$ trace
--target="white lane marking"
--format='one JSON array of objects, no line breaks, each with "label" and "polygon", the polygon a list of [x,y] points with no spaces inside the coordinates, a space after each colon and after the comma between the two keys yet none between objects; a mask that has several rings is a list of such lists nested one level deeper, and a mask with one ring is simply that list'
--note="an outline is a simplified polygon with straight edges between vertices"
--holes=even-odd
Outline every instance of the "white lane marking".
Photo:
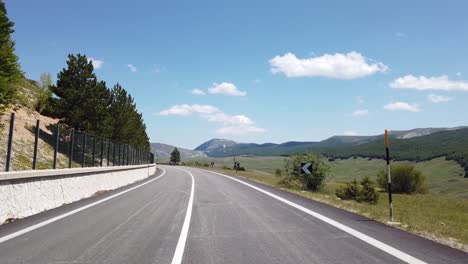
[{"label": "white lane marking", "polygon": [[47,220],[31,226],[2,237],[0,237],[0,243],[2,243],[9,240],[22,235],[59,220],[72,215],[89,208],[102,203],[109,200],[141,187],[154,181],[160,178],[166,174],[166,170],[162,169],[163,173],[159,176],[153,179],[146,182],[133,187],[110,196],[95,202],[76,209],[58,216],[52,218]]},{"label": "white lane marking", "polygon": [[174,264],[178,264],[182,263],[183,256],[185,248],[187,238],[190,224],[192,212],[194,193],[194,186],[195,184],[193,174],[188,171],[183,169],[179,169],[183,171],[184,171],[190,175],[192,180],[192,183],[190,196],[187,208],[185,219],[182,228],[180,236],[175,250],[173,258],[171,263]]},{"label": "white lane marking", "polygon": [[227,175],[211,171],[203,170],[204,171],[219,175],[238,182],[254,189],[291,206],[325,222],[353,236],[383,251],[405,262],[413,264],[425,264],[427,263],[410,255],[373,238],[358,231],[354,229],[340,223],[332,219],[292,202],[267,191],[255,186],[250,184]]}]

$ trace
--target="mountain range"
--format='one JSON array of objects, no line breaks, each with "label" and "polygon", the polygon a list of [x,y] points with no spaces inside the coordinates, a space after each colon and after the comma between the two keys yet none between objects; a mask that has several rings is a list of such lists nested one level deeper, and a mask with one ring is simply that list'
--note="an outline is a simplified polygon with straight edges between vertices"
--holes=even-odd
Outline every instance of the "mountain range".
[{"label": "mountain range", "polygon": [[[169,158],[171,153],[176,147],[171,145],[160,143],[150,143],[151,148],[151,152],[155,155],[155,158],[160,160],[163,159],[167,159]],[[201,151],[193,150],[182,148],[177,147],[181,155],[181,158],[203,158],[208,156],[205,153]]]},{"label": "mountain range", "polygon": [[[257,143],[240,143],[226,139],[212,139],[202,144],[193,150],[179,148],[182,157],[188,157],[192,158],[201,157],[221,157],[237,155],[267,156],[273,156],[288,155],[296,153],[302,153],[312,151],[321,151],[329,152],[334,149],[340,149],[359,146],[363,147],[367,144],[383,139],[383,134],[372,136],[333,136],[325,140],[317,142],[311,141],[292,141],[279,144],[273,143],[255,144]],[[405,140],[421,137],[429,136],[435,133],[446,131],[449,135],[451,131],[455,131],[467,129],[468,127],[454,127],[452,128],[417,128],[409,130],[395,131],[390,131],[389,136],[394,139]],[[158,143],[152,143],[151,148],[157,158],[167,158],[175,147],[170,145]]]},{"label": "mountain range", "polygon": [[[303,142],[291,141],[280,144],[270,143],[259,144],[253,143],[238,143],[234,141],[225,139],[212,139],[202,144],[193,150],[179,148],[182,158],[240,156],[285,156],[309,152],[320,153],[329,159],[359,157],[384,159],[385,155],[385,148],[383,134],[372,136],[333,136],[325,140],[317,142]],[[445,157],[449,160],[454,160],[464,168],[468,178],[468,127],[455,127],[453,128],[419,128],[402,131],[390,131],[390,156],[394,160],[424,161],[439,157]],[[157,159],[168,158],[174,147],[169,145],[152,143],[152,150]]]}]

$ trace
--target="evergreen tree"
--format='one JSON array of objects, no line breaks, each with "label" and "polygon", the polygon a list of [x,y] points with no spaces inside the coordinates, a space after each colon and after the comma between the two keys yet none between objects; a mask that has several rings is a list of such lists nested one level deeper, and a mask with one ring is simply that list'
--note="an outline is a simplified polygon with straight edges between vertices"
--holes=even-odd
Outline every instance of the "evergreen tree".
[{"label": "evergreen tree", "polygon": [[2,0],[0,0],[0,108],[5,106],[10,102],[14,95],[14,90],[8,85],[13,81],[23,76],[19,66],[18,58],[15,54],[15,44],[10,35],[14,32],[13,27],[14,23],[8,19],[5,5]]},{"label": "evergreen tree", "polygon": [[56,96],[56,98],[52,98],[50,103],[55,116],[62,119],[64,123],[76,129],[88,132],[103,137],[111,137],[111,119],[109,113],[110,101],[110,93],[104,81],[98,81],[94,73],[94,69],[92,64],[85,55],[78,54],[74,55],[70,54],[68,57],[67,66],[58,74],[56,85],[50,86],[51,90]]},{"label": "evergreen tree", "polygon": [[149,139],[146,133],[146,127],[143,121],[142,116],[137,110],[137,108],[133,98],[126,91],[120,84],[116,84],[111,91],[111,98],[110,113],[112,121],[112,139],[121,142],[123,142],[149,150]]},{"label": "evergreen tree", "polygon": [[178,164],[181,160],[180,153],[177,148],[174,148],[174,149],[171,154],[170,161],[171,164]]}]

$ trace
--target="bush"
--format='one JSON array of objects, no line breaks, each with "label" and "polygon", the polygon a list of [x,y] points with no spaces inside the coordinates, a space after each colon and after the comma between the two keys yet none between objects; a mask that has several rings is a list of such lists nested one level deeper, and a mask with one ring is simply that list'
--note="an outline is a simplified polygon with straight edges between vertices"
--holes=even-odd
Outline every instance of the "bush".
[{"label": "bush", "polygon": [[231,168],[225,165],[224,166],[223,164],[222,169],[227,170],[231,170]]},{"label": "bush", "polygon": [[356,180],[351,181],[353,182],[347,183],[346,184],[346,185],[339,188],[335,191],[336,196],[341,199],[344,200],[355,200],[357,196],[358,197],[360,192],[360,188]]},{"label": "bush", "polygon": [[[425,179],[424,175],[419,171],[415,169],[414,165],[410,164],[403,164],[401,165],[391,166],[391,174],[392,188],[393,192],[398,193],[409,193],[407,194],[416,193],[425,193],[427,190],[425,186],[424,187]],[[387,191],[387,178],[386,171],[381,170],[377,177],[377,182],[379,186]]]},{"label": "bush", "polygon": [[210,167],[210,164],[206,163],[203,163],[203,167]]},{"label": "bush", "polygon": [[282,170],[278,168],[275,170],[275,174],[277,177],[281,177],[282,175]]},{"label": "bush", "polygon": [[337,189],[335,193],[337,197],[343,200],[354,200],[358,202],[366,202],[372,204],[377,204],[379,196],[375,189],[372,185],[373,184],[369,177],[364,177],[359,185],[355,179],[351,183],[347,183],[346,186],[343,186]]},{"label": "bush", "polygon": [[[294,155],[289,158],[285,160],[284,170],[287,175],[292,178],[299,180],[304,184],[304,179],[306,182],[306,189],[314,191],[319,191],[323,187],[323,183],[327,175],[329,170],[329,166],[325,162],[321,156],[310,153],[306,155]],[[300,166],[302,162],[309,162],[313,164],[312,173],[313,174],[307,175],[306,180],[301,171],[301,166]]]}]

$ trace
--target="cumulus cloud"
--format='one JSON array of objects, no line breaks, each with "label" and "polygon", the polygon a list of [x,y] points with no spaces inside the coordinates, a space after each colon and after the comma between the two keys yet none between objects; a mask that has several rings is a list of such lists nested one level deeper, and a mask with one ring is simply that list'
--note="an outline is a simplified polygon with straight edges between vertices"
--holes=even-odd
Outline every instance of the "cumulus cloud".
[{"label": "cumulus cloud", "polygon": [[297,58],[295,54],[291,53],[287,53],[282,56],[277,55],[269,61],[271,67],[271,71],[273,74],[282,73],[289,77],[318,77],[316,76],[340,79],[353,79],[368,76],[380,72],[384,72],[388,70],[387,66],[380,62],[372,63],[360,53],[353,51],[346,54],[337,53],[332,55],[330,54],[325,54],[321,56],[304,59]]},{"label": "cumulus cloud", "polygon": [[226,126],[221,128],[216,131],[217,133],[222,134],[237,135],[249,133],[261,133],[265,132],[265,129],[260,128],[253,126]]},{"label": "cumulus cloud", "polygon": [[344,132],[343,131],[343,135],[348,136],[358,136],[359,134],[359,133],[354,131],[348,130]]},{"label": "cumulus cloud", "polygon": [[448,102],[452,100],[453,98],[441,95],[431,94],[428,95],[428,100],[432,102],[433,103],[439,103]]},{"label": "cumulus cloud", "polygon": [[224,82],[220,84],[214,83],[212,87],[208,88],[208,92],[211,94],[219,94],[231,96],[245,96],[247,93],[244,91],[240,91],[234,84],[226,82]]},{"label": "cumulus cloud", "polygon": [[175,105],[168,109],[159,112],[158,114],[164,116],[173,115],[184,116],[188,116],[194,114],[198,114],[202,118],[209,122],[213,122],[222,124],[222,127],[216,130],[217,133],[223,134],[227,134],[236,135],[248,133],[259,133],[267,131],[262,128],[257,127],[254,121],[248,117],[244,115],[230,115],[226,114],[218,108],[210,105],[201,105],[195,104],[193,105],[183,104],[181,105]]},{"label": "cumulus cloud", "polygon": [[173,106],[170,108],[159,112],[159,115],[165,116],[172,115],[186,116],[190,115],[194,113],[203,114],[211,114],[216,113],[221,111],[217,108],[213,106],[209,105],[201,105],[195,104],[191,105],[185,104],[181,104],[183,105],[177,105]]},{"label": "cumulus cloud", "polygon": [[390,103],[388,104],[383,107],[385,110],[396,111],[402,111],[419,112],[421,111],[418,105],[416,104],[412,104],[404,102],[393,102],[395,103]]},{"label": "cumulus cloud", "polygon": [[132,64],[127,64],[127,66],[131,72],[137,72],[137,70],[136,66],[135,66]]},{"label": "cumulus cloud", "polygon": [[191,89],[191,94],[196,95],[204,95],[206,94],[203,90],[199,89],[193,89],[192,91]]},{"label": "cumulus cloud", "polygon": [[407,76],[400,77],[396,79],[390,83],[390,87],[395,88],[405,89],[426,90],[432,90],[455,91],[468,91],[468,82],[460,81],[452,81],[447,78],[449,77],[445,75],[436,77],[415,76],[411,75],[405,75]]},{"label": "cumulus cloud", "polygon": [[360,117],[367,116],[369,115],[369,111],[366,109],[357,109],[359,110],[355,110],[352,114],[352,116],[356,117]]},{"label": "cumulus cloud", "polygon": [[89,60],[92,64],[94,68],[94,69],[98,69],[102,68],[102,67],[104,63],[104,61],[102,60],[100,60],[90,57]]},{"label": "cumulus cloud", "polygon": [[364,99],[360,96],[358,96],[357,99],[357,103],[359,104],[363,104],[364,103]]}]

